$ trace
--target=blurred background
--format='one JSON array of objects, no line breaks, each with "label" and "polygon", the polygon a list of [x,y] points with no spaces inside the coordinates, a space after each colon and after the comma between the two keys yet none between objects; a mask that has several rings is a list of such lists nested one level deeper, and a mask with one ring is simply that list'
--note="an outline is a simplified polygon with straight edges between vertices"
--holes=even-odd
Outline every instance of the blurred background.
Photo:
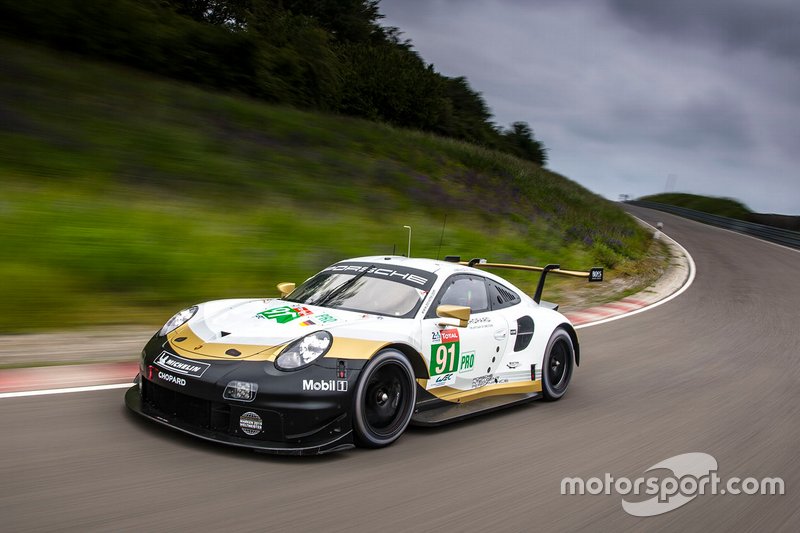
[{"label": "blurred background", "polygon": [[[276,296],[276,282],[299,282],[330,263],[353,256],[407,252],[407,224],[413,227],[412,256],[441,257],[449,254],[531,264],[560,263],[567,268],[607,267],[609,283],[601,287],[554,279],[544,297],[581,306],[634,292],[656,278],[668,259],[649,235],[612,203],[546,168],[547,149],[527,122],[496,125],[483,98],[464,77],[445,77],[415,51],[398,28],[383,26],[378,2],[366,0],[61,0],[57,2],[0,0],[0,301],[0,334],[117,324],[159,325],[178,308],[212,298]],[[509,277],[531,292],[537,279],[520,273]]]}]

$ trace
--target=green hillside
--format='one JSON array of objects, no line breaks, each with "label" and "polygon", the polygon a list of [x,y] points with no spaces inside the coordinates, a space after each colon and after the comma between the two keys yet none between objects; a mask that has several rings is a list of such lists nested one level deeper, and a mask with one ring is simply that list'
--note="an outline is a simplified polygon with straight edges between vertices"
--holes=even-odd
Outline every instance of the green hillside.
[{"label": "green hillside", "polygon": [[[0,41],[0,294],[0,332],[113,323],[158,323],[180,306],[219,297],[273,295],[275,282],[301,281],[326,264],[352,255],[405,253],[407,234],[402,225],[413,225],[413,256],[437,256],[445,214],[447,221],[441,253],[538,263],[557,262],[574,269],[600,264],[630,273],[647,252],[651,238],[616,206],[567,179],[516,158],[460,142],[355,119],[272,106],[243,97],[220,94],[119,67],[8,41]],[[532,291],[536,279],[524,275],[516,279]]]},{"label": "green hillside", "polygon": [[735,199],[720,197],[713,197],[684,193],[663,193],[641,197],[639,200],[673,205],[707,213],[743,220],[747,220],[752,211],[743,204]]}]

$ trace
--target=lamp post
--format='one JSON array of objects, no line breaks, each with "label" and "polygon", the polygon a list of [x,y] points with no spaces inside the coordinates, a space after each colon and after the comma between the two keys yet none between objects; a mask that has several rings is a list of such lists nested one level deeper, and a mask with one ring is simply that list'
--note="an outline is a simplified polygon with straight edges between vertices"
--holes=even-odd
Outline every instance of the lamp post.
[{"label": "lamp post", "polygon": [[411,245],[412,231],[412,227],[408,225],[404,225],[403,227],[407,229],[408,229],[408,246],[407,257],[411,258],[410,257]]}]

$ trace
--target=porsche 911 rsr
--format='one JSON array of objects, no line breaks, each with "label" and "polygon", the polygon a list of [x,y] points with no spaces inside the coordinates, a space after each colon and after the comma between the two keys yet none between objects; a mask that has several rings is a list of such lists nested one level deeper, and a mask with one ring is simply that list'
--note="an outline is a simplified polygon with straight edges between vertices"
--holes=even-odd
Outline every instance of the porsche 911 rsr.
[{"label": "porsche 911 rsr", "polygon": [[[565,394],[581,355],[574,326],[552,305],[540,301],[545,275],[549,272],[585,277],[591,281],[602,281],[602,268],[580,273],[561,270],[554,264],[543,268],[487,263],[481,259],[465,263],[452,256],[443,261],[382,255],[345,260],[328,267],[297,287],[290,283],[279,284],[282,298],[221,300],[202,303],[175,314],[143,349],[136,384],[124,396],[128,408],[150,419],[204,439],[273,453],[316,454],[352,448],[355,444],[376,448],[395,442],[410,423],[433,426],[534,399],[557,400]],[[495,267],[542,271],[542,276],[533,299],[504,279],[484,270]]]}]

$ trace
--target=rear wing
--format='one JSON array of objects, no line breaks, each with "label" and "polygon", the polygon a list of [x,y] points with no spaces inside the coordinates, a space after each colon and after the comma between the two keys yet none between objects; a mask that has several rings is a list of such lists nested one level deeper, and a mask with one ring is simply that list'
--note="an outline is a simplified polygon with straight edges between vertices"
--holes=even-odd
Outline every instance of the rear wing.
[{"label": "rear wing", "polygon": [[541,272],[536,291],[533,298],[536,303],[540,303],[545,281],[548,273],[560,275],[587,279],[588,282],[603,282],[603,268],[599,267],[590,268],[589,272],[569,270],[562,270],[558,264],[550,264],[543,267],[502,263],[490,263],[481,258],[476,258],[469,261],[461,261],[460,257],[456,256],[446,256],[445,261],[458,263],[470,267],[488,269],[507,269],[528,271]]}]

